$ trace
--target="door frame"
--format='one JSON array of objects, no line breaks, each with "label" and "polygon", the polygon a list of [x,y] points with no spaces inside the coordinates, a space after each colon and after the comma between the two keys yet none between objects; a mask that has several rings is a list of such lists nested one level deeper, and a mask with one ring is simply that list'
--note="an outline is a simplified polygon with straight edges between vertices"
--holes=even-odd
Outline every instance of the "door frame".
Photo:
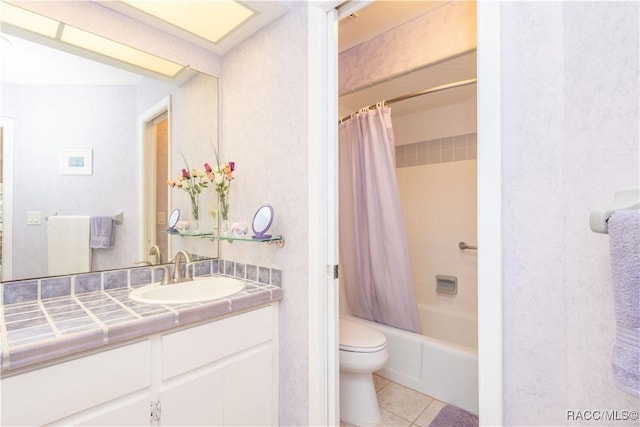
[{"label": "door frame", "polygon": [[[139,115],[137,121],[138,132],[139,174],[139,222],[138,245],[138,259],[147,260],[149,248],[147,244],[147,236],[155,236],[156,228],[155,185],[152,190],[145,184],[156,180],[155,167],[150,168],[146,165],[155,165],[155,140],[152,132],[154,127],[153,122],[156,118],[166,113],[168,122],[168,164],[171,165],[171,96],[167,96]],[[168,253],[171,253],[171,239],[168,241]],[[169,191],[168,206],[171,206],[171,195]]]},{"label": "door frame", "polygon": [[[13,230],[14,226],[13,215],[13,208],[14,186],[13,180],[14,148],[14,119],[6,117],[0,117],[0,126],[3,130],[2,161],[2,168],[3,172],[2,181],[2,211],[3,215],[2,232],[2,261],[0,281],[13,280]],[[4,226],[9,223],[9,227]]]},{"label": "door frame", "polygon": [[[338,282],[332,279],[331,266],[337,264],[337,229],[336,176],[338,84],[337,23],[339,18],[336,9],[344,1],[316,1],[309,8],[308,22],[309,52],[309,243],[309,425],[339,425],[339,363],[337,330],[339,314]],[[478,254],[478,328],[479,416],[481,425],[503,425],[502,256],[501,77],[500,2],[478,1],[477,5],[478,149],[478,243],[481,248]],[[372,1],[349,2],[352,12]],[[317,239],[324,232],[325,238]]]}]

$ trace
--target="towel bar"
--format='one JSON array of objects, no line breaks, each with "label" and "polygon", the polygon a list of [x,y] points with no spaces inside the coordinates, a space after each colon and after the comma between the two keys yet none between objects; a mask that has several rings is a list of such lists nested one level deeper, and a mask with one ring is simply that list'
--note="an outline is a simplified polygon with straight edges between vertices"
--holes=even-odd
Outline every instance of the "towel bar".
[{"label": "towel bar", "polygon": [[[123,212],[121,211],[112,217],[112,218],[115,223],[115,224],[119,225],[123,224]],[[53,212],[51,213],[45,217],[45,220],[47,220],[52,216],[57,216],[58,214],[58,212]]]},{"label": "towel bar", "polygon": [[590,213],[590,227],[593,232],[599,233],[608,234],[608,220],[613,213],[619,210],[640,209],[640,188],[631,188],[618,191],[614,194],[614,198],[610,209],[602,210],[595,210]]},{"label": "towel bar", "polygon": [[112,218],[115,223],[115,224],[119,225],[123,224],[123,212],[121,211],[112,217]]}]

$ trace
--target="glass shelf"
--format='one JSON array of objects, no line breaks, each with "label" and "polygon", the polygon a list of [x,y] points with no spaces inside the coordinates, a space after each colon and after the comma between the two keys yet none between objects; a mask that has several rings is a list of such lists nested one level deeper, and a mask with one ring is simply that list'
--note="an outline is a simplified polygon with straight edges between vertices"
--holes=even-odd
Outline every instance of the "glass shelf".
[{"label": "glass shelf", "polygon": [[275,235],[270,238],[264,239],[254,239],[248,235],[223,235],[225,236],[218,235],[212,232],[177,232],[167,231],[168,234],[184,237],[194,237],[207,238],[211,240],[218,240],[227,241],[231,243],[235,241],[240,241],[261,243],[274,244],[278,247],[283,247],[285,243],[285,237],[282,235]]}]

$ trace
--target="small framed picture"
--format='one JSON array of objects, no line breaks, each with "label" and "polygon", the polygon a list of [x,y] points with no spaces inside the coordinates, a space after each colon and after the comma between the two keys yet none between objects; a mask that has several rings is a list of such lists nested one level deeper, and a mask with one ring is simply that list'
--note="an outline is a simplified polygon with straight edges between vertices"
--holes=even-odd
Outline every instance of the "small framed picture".
[{"label": "small framed picture", "polygon": [[92,175],[93,170],[92,165],[92,149],[60,149],[60,174],[67,175]]}]

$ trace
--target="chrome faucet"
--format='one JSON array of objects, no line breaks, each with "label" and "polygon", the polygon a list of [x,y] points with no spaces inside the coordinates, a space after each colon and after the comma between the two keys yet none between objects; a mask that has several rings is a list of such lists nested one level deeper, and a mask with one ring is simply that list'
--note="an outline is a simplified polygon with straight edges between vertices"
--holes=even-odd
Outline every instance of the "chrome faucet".
[{"label": "chrome faucet", "polygon": [[153,263],[153,265],[157,265],[162,264],[162,256],[161,251],[158,245],[153,245],[149,250],[148,255],[155,256],[155,263]]},{"label": "chrome faucet", "polygon": [[[178,283],[180,282],[192,280],[192,274],[189,270],[190,264],[192,263],[190,254],[184,250],[181,250],[176,253],[174,260],[173,283]],[[185,266],[185,273],[183,278],[180,267],[181,262],[184,262]]]}]

